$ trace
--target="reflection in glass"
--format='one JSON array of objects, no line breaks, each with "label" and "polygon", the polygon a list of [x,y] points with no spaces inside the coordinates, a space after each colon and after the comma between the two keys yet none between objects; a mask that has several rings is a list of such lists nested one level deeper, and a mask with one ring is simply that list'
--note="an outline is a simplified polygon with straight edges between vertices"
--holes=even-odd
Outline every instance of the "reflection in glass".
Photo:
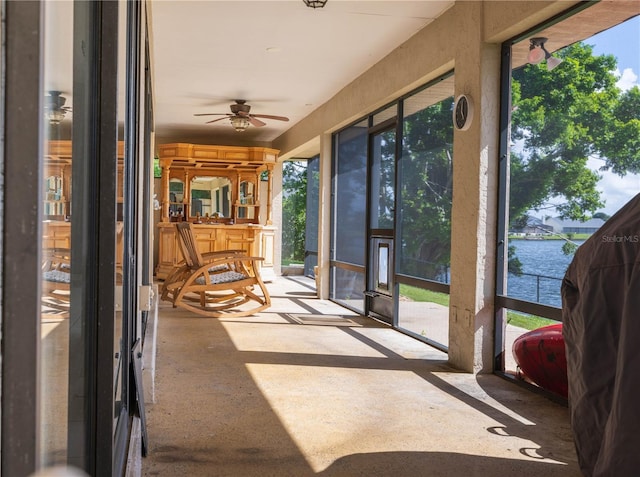
[{"label": "reflection in glass", "polygon": [[[449,284],[449,274],[451,239],[452,170],[453,132],[451,117],[453,98],[453,80],[452,76],[439,83],[435,92],[428,88],[405,100],[402,153],[400,169],[400,260],[398,271],[403,274]],[[450,86],[443,90],[444,85]]]},{"label": "reflection in glass", "polygon": [[366,243],[366,190],[367,144],[367,123],[364,121],[338,133],[336,141],[337,146],[334,185],[334,196],[333,247],[336,260],[364,266],[366,255],[364,244]]},{"label": "reflection in glass", "polygon": [[373,136],[371,174],[371,182],[370,186],[371,190],[371,228],[386,229],[392,229],[394,225],[395,189],[395,146],[396,142],[395,138],[396,134],[395,129],[379,133]]},{"label": "reflection in glass", "polygon": [[169,215],[171,218],[180,217],[184,216],[184,182],[178,179],[172,178],[169,182]]},{"label": "reflection in glass", "polygon": [[365,277],[364,273],[347,270],[334,267],[334,272],[332,290],[332,294],[333,298],[336,302],[341,303],[355,311],[364,312],[364,303]]},{"label": "reflection in glass", "polygon": [[239,201],[240,206],[238,207],[237,218],[252,219],[256,218],[256,207],[251,207],[257,203],[254,190],[255,186],[253,182],[249,181],[241,181],[239,189],[240,190]]},{"label": "reflection in glass", "polygon": [[[224,210],[224,202],[228,203],[230,200],[229,194],[231,189],[231,183],[229,179],[225,177],[203,176],[199,176],[191,179],[191,207],[189,215],[192,217],[206,217],[220,218],[229,216],[229,212]],[[226,196],[226,201],[221,200],[222,196]]]},{"label": "reflection in glass", "polygon": [[69,200],[72,168],[71,162],[72,86],[72,56],[73,2],[44,2],[44,57],[43,106],[42,111],[44,138],[43,149],[45,155],[42,162],[43,192],[42,216],[44,220],[42,230],[42,292],[40,374],[40,425],[39,434],[40,466],[47,466],[66,463],[68,450],[69,349],[69,317],[71,301],[70,287],[71,279],[71,223],[67,219],[70,214]]},{"label": "reflection in glass", "polygon": [[240,205],[255,205],[254,187],[254,183],[247,181],[242,181],[240,184]]},{"label": "reflection in glass", "polygon": [[449,319],[449,298],[448,294],[402,284],[398,287],[400,291],[399,310],[399,327],[433,343],[448,347]]},{"label": "reflection in glass", "polygon": [[[399,168],[400,181],[399,202],[400,210],[398,228],[400,261],[397,267],[399,274],[449,284],[450,278],[452,179],[453,128],[451,117],[453,98],[454,77],[450,75],[436,85],[425,89],[406,99],[404,105],[402,156]],[[444,348],[448,347],[449,298],[447,294],[401,283],[399,287],[398,326],[420,337]]]},{"label": "reflection in glass", "polygon": [[[118,151],[117,198],[121,212],[115,224],[116,239],[115,296],[116,305],[114,316],[113,367],[114,371],[113,380],[113,399],[114,403],[113,416],[113,433],[115,433],[118,421],[126,408],[128,379],[128,363],[126,356],[130,347],[124,338],[130,334],[123,323],[122,299],[124,275],[130,272],[125,265],[124,258],[124,225],[130,210],[130,204],[126,204],[125,197],[126,168],[124,163],[125,137],[124,125],[126,112],[125,108],[118,108],[117,112],[118,130]],[[123,95],[126,89],[125,83],[126,59],[125,48],[120,48],[118,52],[118,82],[121,93]],[[119,0],[118,29],[120,38],[126,38],[126,0]]]},{"label": "reflection in glass", "polygon": [[63,177],[59,175],[53,175],[45,178],[44,193],[44,208],[43,215],[47,217],[63,219],[66,215],[66,209],[65,196],[63,190]]},{"label": "reflection in glass", "polygon": [[389,269],[388,265],[389,261],[389,247],[385,244],[380,244],[378,250],[378,269],[377,284],[376,288],[388,289],[388,285]]}]

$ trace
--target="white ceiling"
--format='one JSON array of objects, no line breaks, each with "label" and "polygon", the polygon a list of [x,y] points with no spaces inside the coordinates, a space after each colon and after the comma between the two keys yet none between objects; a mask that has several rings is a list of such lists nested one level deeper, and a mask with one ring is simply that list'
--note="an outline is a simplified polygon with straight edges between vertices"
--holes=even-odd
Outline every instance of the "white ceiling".
[{"label": "white ceiling", "polygon": [[[453,5],[455,1],[355,1],[329,0],[323,9],[311,9],[300,0],[266,1],[185,1],[153,0],[151,6],[156,136],[160,139],[185,140],[201,137],[210,143],[239,144],[271,141],[332,97],[345,86]],[[289,123],[266,119],[267,126],[258,128],[251,126],[245,132],[236,132],[226,119],[209,125],[204,122],[218,117],[195,117],[193,113],[227,113],[234,99],[244,99],[252,106],[251,113],[285,116],[290,118]]]}]

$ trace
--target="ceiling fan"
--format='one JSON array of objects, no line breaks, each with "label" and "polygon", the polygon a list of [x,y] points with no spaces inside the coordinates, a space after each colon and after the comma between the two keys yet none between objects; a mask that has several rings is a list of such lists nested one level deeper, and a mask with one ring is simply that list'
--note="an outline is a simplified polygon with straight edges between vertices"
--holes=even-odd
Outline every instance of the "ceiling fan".
[{"label": "ceiling fan", "polygon": [[229,118],[232,125],[236,131],[243,131],[251,125],[258,127],[266,126],[266,123],[257,118],[272,119],[282,121],[289,121],[288,117],[262,114],[250,114],[251,105],[246,104],[246,100],[241,100],[237,99],[234,104],[230,105],[231,113],[206,113],[194,114],[194,116],[210,116],[221,115],[226,117],[215,119],[205,123],[208,124],[223,120]]},{"label": "ceiling fan", "polygon": [[49,91],[45,98],[44,108],[46,113],[47,118],[51,124],[59,124],[64,118],[67,112],[70,112],[72,108],[68,106],[64,106],[66,99],[60,91]]}]

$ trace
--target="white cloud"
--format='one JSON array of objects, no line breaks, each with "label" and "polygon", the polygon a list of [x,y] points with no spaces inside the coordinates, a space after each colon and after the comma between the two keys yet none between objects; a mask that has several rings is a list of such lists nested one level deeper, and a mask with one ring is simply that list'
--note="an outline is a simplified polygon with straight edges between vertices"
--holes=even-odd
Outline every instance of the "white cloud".
[{"label": "white cloud", "polygon": [[605,206],[603,211],[610,215],[614,213],[640,192],[640,174],[626,174],[623,178],[610,171],[601,171],[597,169],[602,166],[603,162],[594,158],[590,158],[586,166],[595,171],[602,177],[597,186],[598,190],[602,193],[602,197],[605,201]]},{"label": "white cloud", "polygon": [[630,89],[634,86],[638,85],[638,75],[634,73],[632,68],[625,68],[621,75],[619,69],[616,69],[615,73],[619,78],[616,84],[621,90],[626,91]]}]

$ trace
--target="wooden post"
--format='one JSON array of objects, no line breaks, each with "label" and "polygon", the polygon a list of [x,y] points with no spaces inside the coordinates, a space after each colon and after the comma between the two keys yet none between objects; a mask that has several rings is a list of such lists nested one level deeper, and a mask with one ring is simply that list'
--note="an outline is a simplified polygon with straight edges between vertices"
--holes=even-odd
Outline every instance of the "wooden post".
[{"label": "wooden post", "polygon": [[273,183],[272,185],[273,177],[273,164],[267,164],[268,180],[267,203],[267,208],[266,225],[273,225],[272,212],[272,197]]},{"label": "wooden post", "polygon": [[187,221],[191,212],[190,211],[191,199],[190,201],[191,195],[191,186],[189,174],[189,171],[185,169],[184,176],[184,185],[183,189],[184,191],[183,195],[182,220]]},{"label": "wooden post", "polygon": [[162,184],[162,222],[169,222],[169,200],[170,196],[169,187],[169,176],[170,166],[165,164],[162,168],[162,174],[161,178]]}]

